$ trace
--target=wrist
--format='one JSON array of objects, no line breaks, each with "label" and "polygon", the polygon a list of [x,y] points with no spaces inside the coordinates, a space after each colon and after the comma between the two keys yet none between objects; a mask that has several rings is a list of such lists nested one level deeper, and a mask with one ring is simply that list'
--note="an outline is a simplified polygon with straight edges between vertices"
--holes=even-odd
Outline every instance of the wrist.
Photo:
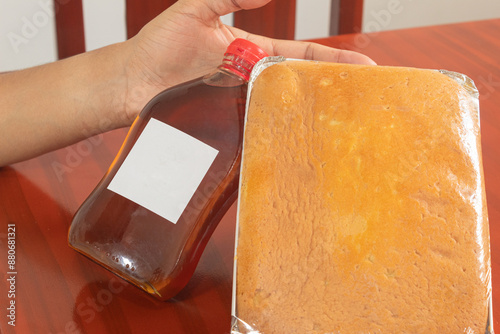
[{"label": "wrist", "polygon": [[125,118],[124,121],[129,125],[133,122],[145,106],[153,97],[166,88],[159,78],[156,77],[156,72],[154,67],[157,66],[157,60],[148,58],[149,55],[138,45],[137,37],[134,37],[123,43],[127,55],[124,63],[125,77],[124,81],[125,85],[123,93],[123,109]]},{"label": "wrist", "polygon": [[91,96],[95,96],[94,105],[89,105],[89,109],[97,111],[96,118],[97,130],[99,133],[131,125],[135,118],[135,114],[128,106],[127,100],[129,79],[127,67],[131,56],[130,48],[127,42],[123,42],[108,46],[98,50],[92,51],[96,53],[94,61],[95,65],[91,71],[94,71],[94,76],[98,79],[96,85],[93,85]]}]

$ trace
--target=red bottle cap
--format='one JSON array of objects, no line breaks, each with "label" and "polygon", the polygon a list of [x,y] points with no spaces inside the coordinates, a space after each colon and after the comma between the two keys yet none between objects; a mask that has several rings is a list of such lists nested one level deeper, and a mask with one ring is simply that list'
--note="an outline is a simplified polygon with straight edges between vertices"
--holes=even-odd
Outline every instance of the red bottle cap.
[{"label": "red bottle cap", "polygon": [[222,67],[240,76],[248,81],[250,73],[254,65],[260,60],[268,56],[269,55],[257,45],[245,39],[237,38],[229,45],[224,56]]}]

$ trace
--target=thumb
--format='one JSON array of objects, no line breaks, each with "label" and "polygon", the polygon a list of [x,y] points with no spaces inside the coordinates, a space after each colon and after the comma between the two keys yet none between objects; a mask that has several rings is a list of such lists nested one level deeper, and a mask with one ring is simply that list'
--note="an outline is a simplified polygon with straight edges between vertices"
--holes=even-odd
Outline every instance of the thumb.
[{"label": "thumb", "polygon": [[212,14],[212,18],[217,18],[221,16],[235,12],[239,10],[245,10],[258,8],[264,6],[272,0],[202,0],[204,1],[194,0],[193,4],[195,3],[199,6],[205,6]]}]

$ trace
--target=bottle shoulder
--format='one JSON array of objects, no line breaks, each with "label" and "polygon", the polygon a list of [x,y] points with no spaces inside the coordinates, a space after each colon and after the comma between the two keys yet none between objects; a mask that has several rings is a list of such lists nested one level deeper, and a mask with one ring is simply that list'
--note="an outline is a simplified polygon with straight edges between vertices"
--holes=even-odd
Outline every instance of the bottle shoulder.
[{"label": "bottle shoulder", "polygon": [[209,74],[205,75],[202,79],[203,83],[209,86],[216,87],[234,87],[246,85],[247,81],[240,77],[223,68],[218,68],[217,70]]},{"label": "bottle shoulder", "polygon": [[247,81],[232,74],[219,70],[216,71],[206,75],[169,88],[159,93],[146,105],[144,109],[149,109],[151,105],[153,105],[161,101],[165,102],[167,101],[182,100],[184,104],[190,100],[202,98],[206,95],[212,95],[217,94],[230,96],[246,94]]}]

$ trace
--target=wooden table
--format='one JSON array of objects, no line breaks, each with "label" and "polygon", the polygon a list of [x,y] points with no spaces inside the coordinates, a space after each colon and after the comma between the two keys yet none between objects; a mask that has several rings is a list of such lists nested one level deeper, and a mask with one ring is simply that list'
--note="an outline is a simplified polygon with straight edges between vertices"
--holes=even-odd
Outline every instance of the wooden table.
[{"label": "wooden table", "polygon": [[[174,301],[164,302],[155,301],[69,248],[67,244],[67,232],[73,214],[104,174],[118,150],[125,136],[125,130],[117,130],[23,163],[0,169],[0,270],[3,276],[0,282],[0,333],[38,333],[49,334],[72,333],[196,333],[229,333],[230,320],[232,269],[235,216],[234,206],[222,221],[208,245],[193,279]],[[369,55],[381,65],[395,65],[452,70],[467,74],[475,81],[480,91],[482,136],[484,165],[491,231],[494,324],[498,328],[500,313],[500,109],[500,19],[486,21],[386,32],[338,36],[317,41],[331,46],[357,50]],[[8,224],[15,226],[16,254],[15,267],[12,271],[7,264]],[[15,300],[16,327],[7,325],[10,300]],[[10,276],[15,276],[15,299],[9,297],[9,280]]]}]

